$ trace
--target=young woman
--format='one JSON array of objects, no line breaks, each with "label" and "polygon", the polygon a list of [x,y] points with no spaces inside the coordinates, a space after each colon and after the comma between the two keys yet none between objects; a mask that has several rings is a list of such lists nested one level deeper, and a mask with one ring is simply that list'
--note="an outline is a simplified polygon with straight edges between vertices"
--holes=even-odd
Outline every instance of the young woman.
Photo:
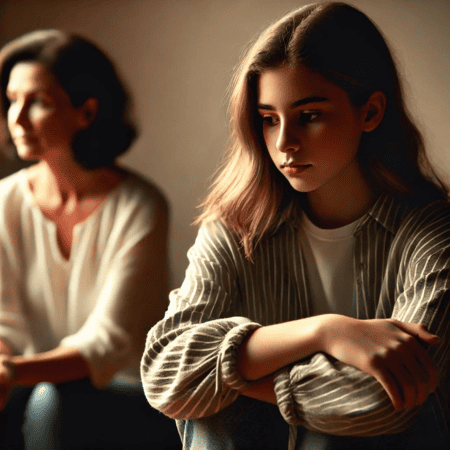
[{"label": "young woman", "polygon": [[147,329],[163,316],[167,292],[167,205],[158,188],[115,164],[116,158],[128,149],[137,132],[128,116],[129,98],[111,62],[98,48],[83,38],[55,30],[42,30],[29,33],[10,42],[0,53],[1,111],[20,159],[38,163],[0,181],[0,447],[29,449],[78,448],[162,448],[170,438],[171,423],[148,405],[139,382],[139,363]]},{"label": "young woman", "polygon": [[151,329],[140,369],[148,402],[176,420],[185,449],[211,449],[448,448],[447,352],[450,340],[450,209],[446,199],[447,192],[426,163],[422,138],[407,112],[397,71],[387,46],[379,31],[363,13],[343,3],[312,4],[290,13],[264,31],[246,55],[236,74],[231,102],[232,146],[204,206],[198,238],[188,254],[190,262],[183,285],[170,294],[170,305],[164,319]]}]

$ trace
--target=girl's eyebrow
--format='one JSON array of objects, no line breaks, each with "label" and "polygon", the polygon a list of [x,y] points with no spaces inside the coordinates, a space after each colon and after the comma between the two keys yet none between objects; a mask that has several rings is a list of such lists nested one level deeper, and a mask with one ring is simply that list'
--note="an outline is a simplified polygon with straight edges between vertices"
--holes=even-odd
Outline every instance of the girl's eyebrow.
[{"label": "girl's eyebrow", "polygon": [[[296,108],[296,107],[305,105],[310,103],[314,103],[328,101],[329,99],[324,97],[314,96],[310,97],[307,97],[296,101],[291,104],[291,108]],[[274,110],[276,109],[272,106],[267,104],[258,104],[257,107],[258,109],[267,110]]]}]

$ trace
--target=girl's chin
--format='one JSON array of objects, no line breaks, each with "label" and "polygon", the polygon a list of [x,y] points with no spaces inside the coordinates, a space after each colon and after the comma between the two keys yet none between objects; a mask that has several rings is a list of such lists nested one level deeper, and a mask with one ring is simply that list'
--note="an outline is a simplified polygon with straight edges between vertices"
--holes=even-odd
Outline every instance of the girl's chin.
[{"label": "girl's chin", "polygon": [[306,194],[315,190],[317,186],[315,186],[310,183],[301,182],[298,180],[288,180],[292,188],[299,193],[303,193]]}]

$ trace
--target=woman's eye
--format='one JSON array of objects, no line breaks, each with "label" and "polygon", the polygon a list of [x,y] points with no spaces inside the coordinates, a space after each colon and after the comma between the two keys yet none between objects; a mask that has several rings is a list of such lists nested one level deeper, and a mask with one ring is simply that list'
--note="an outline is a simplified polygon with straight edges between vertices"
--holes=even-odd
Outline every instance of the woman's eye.
[{"label": "woman's eye", "polygon": [[41,97],[35,97],[32,103],[41,106],[45,106],[49,105],[49,102],[45,99]]},{"label": "woman's eye", "polygon": [[300,116],[300,119],[302,123],[308,123],[313,121],[319,117],[321,113],[317,112],[302,112]]}]

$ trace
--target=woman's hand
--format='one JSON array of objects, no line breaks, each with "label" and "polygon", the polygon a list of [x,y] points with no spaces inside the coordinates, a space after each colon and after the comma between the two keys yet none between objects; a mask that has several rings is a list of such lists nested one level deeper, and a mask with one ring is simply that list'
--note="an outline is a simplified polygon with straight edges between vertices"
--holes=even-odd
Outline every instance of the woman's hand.
[{"label": "woman's hand", "polygon": [[423,325],[405,323],[392,319],[383,319],[361,320],[339,315],[328,314],[323,316],[324,323],[323,332],[321,336],[323,351],[344,363],[351,365],[376,378],[387,392],[396,410],[410,409],[425,402],[429,394],[435,390],[438,382],[438,369],[424,348],[420,345],[419,340],[427,344],[436,344],[440,338],[428,332]]},{"label": "woman's hand", "polygon": [[14,372],[13,367],[10,361],[10,357],[8,355],[0,354],[0,411],[3,411],[7,403],[7,401],[14,384]]}]

